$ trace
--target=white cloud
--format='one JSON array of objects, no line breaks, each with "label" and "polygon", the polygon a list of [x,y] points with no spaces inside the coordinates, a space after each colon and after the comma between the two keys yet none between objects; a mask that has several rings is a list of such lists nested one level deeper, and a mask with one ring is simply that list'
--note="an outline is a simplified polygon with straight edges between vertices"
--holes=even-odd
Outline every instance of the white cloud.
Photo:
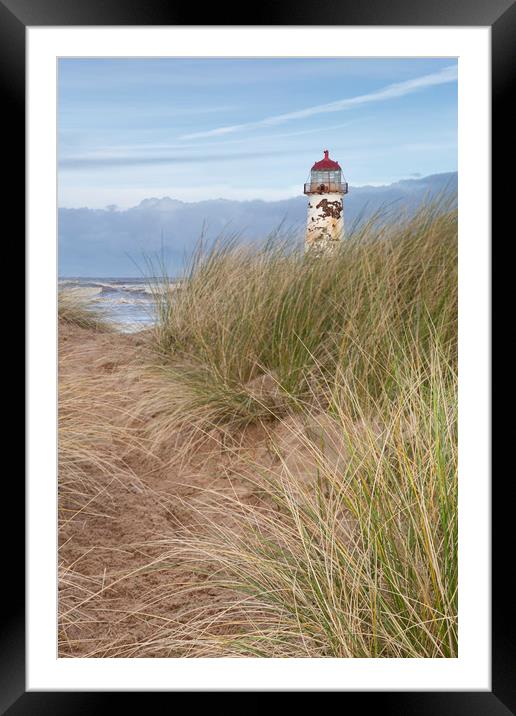
[{"label": "white cloud", "polygon": [[185,140],[206,137],[220,136],[244,130],[280,124],[293,120],[306,118],[315,115],[341,111],[357,106],[373,102],[379,102],[404,96],[427,87],[457,81],[457,65],[451,65],[438,72],[422,76],[414,79],[392,84],[374,92],[340,100],[325,104],[314,106],[288,113],[272,116],[258,121],[226,126],[205,131],[186,134],[179,138]]}]

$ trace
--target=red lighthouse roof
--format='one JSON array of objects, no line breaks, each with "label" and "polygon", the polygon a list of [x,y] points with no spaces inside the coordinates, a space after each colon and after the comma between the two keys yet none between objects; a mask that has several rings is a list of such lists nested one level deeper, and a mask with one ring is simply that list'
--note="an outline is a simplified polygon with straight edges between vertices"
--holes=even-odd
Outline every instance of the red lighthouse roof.
[{"label": "red lighthouse roof", "polygon": [[312,166],[312,171],[331,170],[341,170],[340,165],[336,162],[330,159],[329,158],[329,151],[324,149],[324,159],[317,162]]}]

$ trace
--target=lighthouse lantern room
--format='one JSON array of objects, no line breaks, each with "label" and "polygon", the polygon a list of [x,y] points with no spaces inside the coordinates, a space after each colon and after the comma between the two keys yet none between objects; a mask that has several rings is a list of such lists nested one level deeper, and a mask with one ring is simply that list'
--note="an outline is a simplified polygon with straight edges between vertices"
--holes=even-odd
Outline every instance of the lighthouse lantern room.
[{"label": "lighthouse lantern room", "polygon": [[334,248],[343,237],[344,226],[343,209],[343,196],[348,193],[348,183],[343,179],[341,166],[335,161],[329,158],[329,151],[324,149],[324,158],[313,165],[310,174],[309,179],[304,186],[304,193],[309,196],[305,251],[314,251],[320,253]]}]

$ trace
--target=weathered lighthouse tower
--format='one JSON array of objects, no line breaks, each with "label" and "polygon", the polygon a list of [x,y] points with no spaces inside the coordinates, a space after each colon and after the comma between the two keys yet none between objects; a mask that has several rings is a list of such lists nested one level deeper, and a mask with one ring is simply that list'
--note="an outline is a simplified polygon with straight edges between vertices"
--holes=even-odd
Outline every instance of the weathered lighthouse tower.
[{"label": "weathered lighthouse tower", "polygon": [[337,246],[343,237],[344,227],[343,197],[348,191],[348,184],[343,180],[341,167],[338,163],[330,159],[328,150],[324,150],[324,158],[313,165],[310,174],[309,180],[304,186],[304,193],[309,197],[305,250],[319,254],[327,251]]}]

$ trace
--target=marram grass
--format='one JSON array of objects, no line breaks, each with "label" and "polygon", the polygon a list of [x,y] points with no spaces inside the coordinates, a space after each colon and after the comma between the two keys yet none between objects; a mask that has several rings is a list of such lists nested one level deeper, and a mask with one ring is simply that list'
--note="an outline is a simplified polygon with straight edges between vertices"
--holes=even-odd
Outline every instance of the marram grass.
[{"label": "marram grass", "polygon": [[[240,476],[228,476],[227,492],[201,491],[196,503],[200,528],[164,541],[166,565],[180,564],[183,577],[171,576],[171,596],[175,580],[192,592],[191,603],[195,606],[195,591],[212,587],[227,595],[214,612],[191,608],[173,628],[163,628],[144,649],[144,654],[168,648],[172,656],[352,657],[457,657],[457,478],[456,383],[454,371],[437,343],[427,357],[410,361],[398,374],[396,399],[383,402],[382,414],[374,417],[356,401],[353,418],[349,410],[354,388],[338,369],[331,398],[332,451],[325,450],[324,435],[318,440],[302,439],[299,448],[314,466],[312,482],[300,483],[299,476],[281,456],[275,468],[249,463]],[[236,478],[247,481],[254,496],[252,504],[239,498],[230,483]],[[186,586],[184,574],[197,575]]]},{"label": "marram grass", "polygon": [[58,291],[58,317],[61,322],[77,326],[81,328],[92,330],[99,332],[110,332],[114,330],[112,326],[80,293],[73,290],[63,290]]},{"label": "marram grass", "polygon": [[[227,456],[216,468],[226,472],[227,489],[190,487],[186,506],[196,519],[145,545],[163,553],[147,567],[170,575],[159,602],[182,605],[165,618],[151,612],[158,597],[152,592],[141,594],[141,610],[149,624],[143,640],[102,637],[92,653],[110,656],[237,657],[452,658],[457,656],[457,210],[437,204],[422,208],[415,216],[385,223],[376,218],[356,229],[334,256],[313,259],[276,240],[256,250],[232,240],[197,252],[179,289],[166,285],[156,286],[157,322],[153,330],[154,364],[138,365],[132,405],[127,407],[132,429],[111,428],[110,445],[123,441],[130,454],[135,440],[143,440],[149,454],[171,453],[187,462],[208,433],[222,436],[219,454]],[[65,505],[74,514],[105,488],[110,491],[110,474],[129,481],[110,446],[100,453],[96,430],[106,436],[91,409],[89,388],[77,405],[74,392],[85,386],[63,386],[62,438]],[[103,589],[103,578],[93,596],[65,599],[64,627],[102,617],[107,606],[95,601]],[[242,426],[257,424],[266,435],[269,459],[240,451],[238,437]],[[290,453],[276,444],[277,430],[291,425]],[[80,319],[60,314],[61,318],[81,325]],[[66,530],[70,517],[62,512],[62,524]],[[299,463],[307,474],[300,480]],[[206,589],[215,596],[206,602]]]},{"label": "marram grass", "polygon": [[[316,441],[302,436],[297,447],[315,466],[311,481],[303,482],[280,454],[274,467],[249,463],[238,479],[248,481],[255,498],[251,504],[237,497],[228,477],[228,493],[201,492],[196,505],[201,528],[166,540],[166,564],[181,564],[180,573],[198,575],[183,588],[195,593],[199,573],[204,576],[200,588],[214,587],[227,596],[214,610],[191,608],[143,647],[143,655],[167,648],[172,656],[352,657],[457,657],[457,211],[430,205],[414,217],[385,227],[373,221],[359,229],[335,256],[313,260],[273,243],[260,250],[225,244],[195,257],[182,289],[174,299],[161,301],[154,344],[171,382],[170,409],[154,413],[157,433],[167,434],[172,424],[210,427],[278,418],[293,413],[306,417],[323,414],[332,426],[332,449],[328,458],[323,431]],[[251,386],[262,375],[272,376],[282,398],[280,411],[264,397],[254,401]],[[162,397],[153,394],[153,412],[168,388],[161,382]],[[176,574],[171,566],[171,595]]]},{"label": "marram grass", "polygon": [[[429,355],[436,335],[447,359],[455,366],[457,329],[457,211],[438,205],[429,205],[414,216],[386,226],[375,218],[354,233],[335,256],[313,260],[279,242],[270,242],[258,250],[233,242],[216,244],[211,250],[196,252],[179,291],[160,290],[156,293],[158,317],[154,342],[161,359],[160,373],[168,374],[179,400],[177,381],[184,386],[185,400],[180,409],[185,420],[208,417],[213,424],[242,423],[288,408],[293,409],[313,398],[313,383],[330,383],[338,364],[367,398],[390,399],[397,392],[396,376],[416,349],[419,356]],[[255,383],[266,375],[274,388],[273,394],[256,396]]]}]

